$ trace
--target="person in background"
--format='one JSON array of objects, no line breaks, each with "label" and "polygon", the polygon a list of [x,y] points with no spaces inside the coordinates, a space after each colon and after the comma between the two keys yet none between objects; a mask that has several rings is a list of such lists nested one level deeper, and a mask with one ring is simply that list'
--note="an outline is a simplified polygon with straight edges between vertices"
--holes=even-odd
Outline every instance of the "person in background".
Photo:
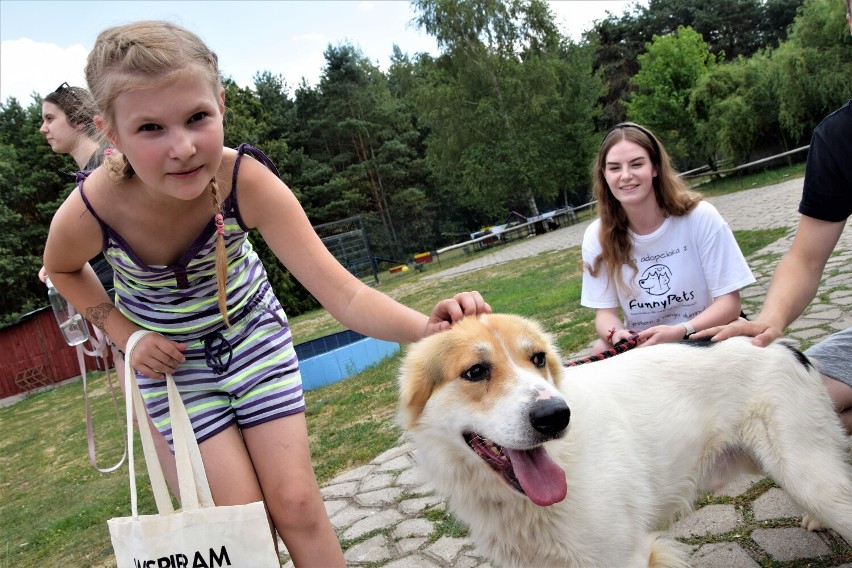
[{"label": "person in background", "polygon": [[[100,142],[101,138],[94,124],[94,117],[97,111],[94,100],[88,90],[70,85],[66,81],[44,98],[42,105],[42,124],[39,130],[55,153],[70,155],[75,161],[78,171],[92,171],[103,163],[105,148]],[[113,272],[101,252],[89,262],[106,289],[111,289]],[[44,267],[39,272],[39,279],[44,283]]]},{"label": "person in background", "polygon": [[[117,152],[82,181],[54,215],[45,249],[44,263],[59,292],[123,348],[137,330],[156,331],[141,338],[129,358],[148,411],[160,431],[170,440],[171,427],[164,375],[171,374],[186,406],[198,442],[214,501],[220,506],[263,501],[296,566],[345,566],[343,554],[325,508],[312,465],[299,366],[287,317],[247,236],[255,228],[288,271],[344,326],[369,336],[406,344],[448,328],[461,318],[492,311],[477,292],[464,292],[437,303],[429,317],[405,306],[358,280],[322,244],[294,193],[281,181],[273,164],[261,151],[244,143],[236,149],[223,147],[225,98],[217,57],[196,34],[168,22],[142,21],[101,31],[87,60],[86,77],[100,113],[95,122]],[[116,274],[115,303],[104,293],[85,261],[103,249]]]},{"label": "person in background", "polygon": [[84,88],[71,86],[66,81],[44,98],[42,105],[42,123],[40,130],[55,153],[71,155],[80,170],[92,170],[103,162],[103,150],[98,142],[99,136],[93,121],[96,110],[91,94]]},{"label": "person in background", "polygon": [[[44,98],[42,105],[42,124],[39,130],[55,153],[68,154],[73,158],[80,172],[95,170],[103,161],[106,149],[101,143],[102,138],[94,124],[94,118],[97,112],[94,100],[89,91],[81,87],[71,86],[66,81]],[[153,433],[154,444],[168,485],[179,501],[179,490],[175,460],[166,440],[163,436]],[[102,252],[88,261],[105,290],[111,290],[113,286],[113,271]],[[109,343],[115,365],[115,370],[122,389],[124,389],[124,359],[111,341]],[[41,267],[38,276],[41,281],[45,283],[45,268]]]},{"label": "person in background", "polygon": [[[766,346],[782,335],[785,329],[799,317],[815,297],[828,260],[836,246],[852,211],[852,99],[824,118],[813,132],[807,158],[802,198],[798,210],[801,215],[791,247],[778,264],[772,277],[761,311],[753,321],[742,321],[705,330],[699,337],[711,337],[715,342],[739,335],[751,336],[755,345]],[[805,355],[814,360],[840,419],[848,433],[852,434],[852,326],[828,337],[805,351]],[[852,34],[852,0],[846,0],[846,18]]]},{"label": "person in background", "polygon": [[655,135],[645,127],[630,122],[617,125],[605,135],[592,169],[593,189],[599,216],[585,231],[582,247],[583,273],[581,305],[595,309],[595,328],[599,338],[593,346],[594,352],[604,351],[620,341],[638,334],[639,345],[649,345],[680,340],[699,330],[736,320],[742,311],[739,290],[755,281],[729,226],[714,207],[688,188],[672,168],[667,153]]}]

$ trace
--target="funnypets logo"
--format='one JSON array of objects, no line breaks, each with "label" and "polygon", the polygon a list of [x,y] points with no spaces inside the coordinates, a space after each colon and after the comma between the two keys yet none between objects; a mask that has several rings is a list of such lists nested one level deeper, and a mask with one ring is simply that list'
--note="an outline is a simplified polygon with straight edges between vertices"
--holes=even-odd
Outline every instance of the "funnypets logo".
[{"label": "funnypets logo", "polygon": [[677,303],[689,302],[695,299],[695,291],[685,291],[681,294],[669,294],[665,299],[652,301],[648,302],[644,302],[633,299],[629,300],[629,307],[631,310],[642,309],[650,309],[661,308],[665,309]]},{"label": "funnypets logo", "polygon": [[218,555],[213,548],[209,549],[209,554],[206,558],[201,551],[196,551],[192,560],[185,554],[179,553],[154,559],[144,560],[134,558],[134,568],[216,568],[224,566],[231,566],[231,562],[228,555],[226,547],[222,546]]}]

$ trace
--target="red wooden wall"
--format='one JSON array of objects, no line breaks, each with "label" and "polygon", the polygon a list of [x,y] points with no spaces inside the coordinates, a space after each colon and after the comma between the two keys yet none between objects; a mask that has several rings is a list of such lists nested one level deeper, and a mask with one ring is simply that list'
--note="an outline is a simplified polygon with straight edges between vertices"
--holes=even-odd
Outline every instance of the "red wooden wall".
[{"label": "red wooden wall", "polygon": [[[23,316],[18,323],[0,330],[0,398],[23,393],[22,389],[15,384],[15,377],[18,372],[40,365],[44,365],[44,371],[53,382],[57,382],[80,375],[76,349],[65,343],[51,309],[47,307]],[[92,357],[85,356],[87,370],[97,370],[103,362]],[[84,346],[91,348],[88,342]]]}]

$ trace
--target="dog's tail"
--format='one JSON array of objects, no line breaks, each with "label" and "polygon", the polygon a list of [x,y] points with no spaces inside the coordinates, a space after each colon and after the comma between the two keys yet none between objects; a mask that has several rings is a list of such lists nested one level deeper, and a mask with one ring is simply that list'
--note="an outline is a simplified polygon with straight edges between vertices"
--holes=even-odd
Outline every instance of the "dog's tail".
[{"label": "dog's tail", "polygon": [[664,534],[660,533],[648,537],[653,539],[651,546],[651,551],[648,560],[648,568],[691,568],[688,558],[689,551],[687,546],[679,542]]}]

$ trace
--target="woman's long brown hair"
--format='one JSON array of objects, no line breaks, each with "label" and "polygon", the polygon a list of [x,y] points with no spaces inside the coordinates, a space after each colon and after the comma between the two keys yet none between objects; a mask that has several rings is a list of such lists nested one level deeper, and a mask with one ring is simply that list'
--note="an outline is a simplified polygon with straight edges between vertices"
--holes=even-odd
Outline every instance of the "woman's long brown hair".
[{"label": "woman's long brown hair", "polygon": [[607,155],[615,144],[623,140],[633,142],[646,150],[657,173],[653,180],[653,187],[657,203],[666,216],[681,216],[690,212],[703,198],[701,194],[689,189],[671,165],[669,157],[660,142],[651,131],[637,124],[627,122],[616,125],[605,135],[592,168],[593,194],[600,219],[600,239],[602,252],[591,264],[583,263],[583,268],[596,277],[604,266],[609,281],[626,290],[629,286],[623,279],[622,266],[626,264],[633,269],[634,277],[639,272],[633,257],[633,244],[628,229],[628,218],[623,207],[610,190],[604,175]]}]

